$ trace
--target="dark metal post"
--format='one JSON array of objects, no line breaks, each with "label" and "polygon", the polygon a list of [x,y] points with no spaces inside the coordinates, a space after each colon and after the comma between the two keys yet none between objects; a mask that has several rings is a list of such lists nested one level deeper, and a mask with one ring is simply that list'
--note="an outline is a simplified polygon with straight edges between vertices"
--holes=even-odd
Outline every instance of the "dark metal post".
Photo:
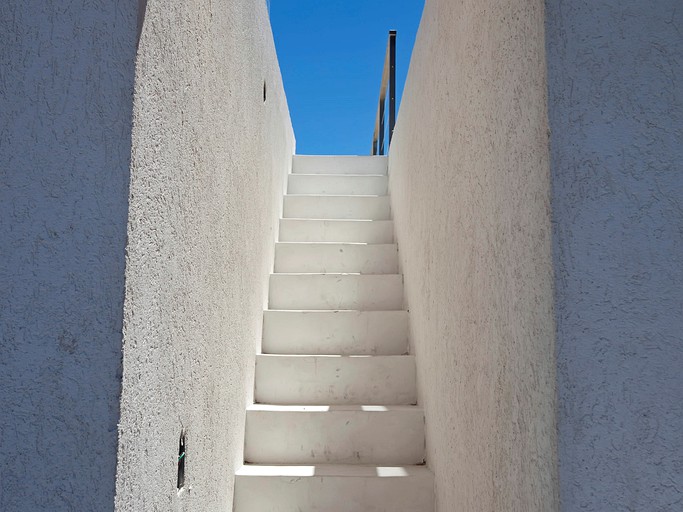
[{"label": "dark metal post", "polygon": [[[389,33],[389,38],[386,50],[381,82],[378,106],[372,144],[372,155],[385,155],[385,146],[389,147],[393,135],[396,117],[396,80],[395,76],[396,56],[396,31],[392,29]],[[385,130],[386,126],[385,120],[386,104],[387,82],[389,91],[389,144],[385,144],[386,136]]]},{"label": "dark metal post", "polygon": [[391,144],[396,120],[396,30],[391,30],[389,35],[390,41],[390,67],[389,90],[389,100],[390,104],[389,111],[389,145]]},{"label": "dark metal post", "polygon": [[385,102],[381,101],[379,105],[379,139],[378,143],[379,149],[379,155],[384,155],[384,150],[385,128]]}]

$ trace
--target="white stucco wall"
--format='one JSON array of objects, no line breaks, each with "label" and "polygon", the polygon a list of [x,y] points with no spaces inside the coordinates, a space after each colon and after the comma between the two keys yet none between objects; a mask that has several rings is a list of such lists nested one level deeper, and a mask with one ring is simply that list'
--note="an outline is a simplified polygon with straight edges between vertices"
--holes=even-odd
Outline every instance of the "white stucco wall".
[{"label": "white stucco wall", "polygon": [[680,0],[607,0],[600,2],[567,2],[547,0],[547,34],[553,194],[554,244],[558,338],[559,453],[562,511],[639,511],[658,512],[683,510],[683,10]]},{"label": "white stucco wall", "polygon": [[125,252],[136,32],[137,0],[110,2],[47,2],[40,0],[3,0],[0,4],[0,411],[0,508],[3,512],[50,511],[113,511],[120,387]]},{"label": "white stucco wall", "polygon": [[558,511],[556,466],[554,336],[549,179],[543,1],[427,0],[411,64],[389,160],[392,207],[410,314],[412,347],[418,361],[419,401],[426,409],[427,463],[435,472],[438,510],[443,512]]},{"label": "white stucco wall", "polygon": [[[264,1],[243,0],[224,2],[148,0],[139,49],[136,78],[125,303],[124,368],[116,506],[117,511],[183,510],[208,512],[232,509],[232,472],[242,461],[245,408],[252,394],[254,357],[260,342],[267,278],[272,268],[273,246],[284,182],[294,148],[294,139]],[[176,466],[180,431],[187,431],[186,492],[176,495]],[[263,101],[264,80],[268,99]]]}]

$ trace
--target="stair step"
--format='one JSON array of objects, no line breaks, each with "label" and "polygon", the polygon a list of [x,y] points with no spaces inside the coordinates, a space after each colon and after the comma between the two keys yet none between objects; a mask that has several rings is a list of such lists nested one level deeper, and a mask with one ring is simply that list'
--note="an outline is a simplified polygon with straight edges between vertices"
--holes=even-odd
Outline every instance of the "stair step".
[{"label": "stair step", "polygon": [[408,405],[417,403],[414,357],[406,355],[392,356],[271,355],[262,355],[256,356],[255,393],[256,402],[270,404],[329,405]]},{"label": "stair step", "polygon": [[278,242],[275,248],[275,273],[349,273],[376,274],[394,274],[398,272],[398,253],[396,244],[330,243],[302,243]]},{"label": "stair step", "polygon": [[390,205],[388,196],[333,196],[311,195],[284,195],[283,217],[288,218],[333,219],[352,219],[385,220],[390,220]]},{"label": "stair step", "polygon": [[415,356],[408,355],[408,312],[403,310],[403,277],[399,273],[398,247],[394,242],[388,186],[388,157],[295,155],[292,162],[275,251],[274,273],[270,275],[268,310],[264,311],[262,353],[256,355],[254,405],[247,407],[244,446],[245,465],[235,474],[234,512],[427,512],[435,509],[434,476],[424,465],[425,445],[424,411],[417,405]]},{"label": "stair step", "polygon": [[393,242],[393,220],[376,220],[372,221],[364,220],[329,220],[307,219],[281,219],[279,239],[284,242],[343,242],[376,243],[381,244]]},{"label": "stair step", "polygon": [[310,512],[426,512],[434,509],[434,476],[426,466],[365,466],[353,465],[278,466],[246,465],[236,472],[234,512],[298,512],[303,510]]},{"label": "stair step", "polygon": [[290,174],[288,178],[288,194],[319,194],[342,195],[374,195],[383,196],[387,194],[388,190],[388,176],[384,175],[351,175],[347,174],[343,175],[321,174]]},{"label": "stair step", "polygon": [[266,310],[264,315],[262,351],[268,354],[325,354],[358,355],[400,355],[408,352],[408,311],[290,311]]},{"label": "stair step", "polygon": [[292,165],[292,173],[303,174],[378,174],[387,175],[388,159],[386,156],[331,156],[309,155],[294,155]]},{"label": "stair step", "polygon": [[372,275],[348,274],[270,274],[269,309],[300,310],[304,309],[319,310],[343,309],[348,310],[400,310],[403,306],[403,289],[402,276],[398,274]]},{"label": "stair step", "polygon": [[247,409],[245,441],[245,461],[249,463],[270,464],[366,464],[389,465],[420,464],[424,461],[424,414],[421,408],[413,406],[284,406],[255,404]]}]

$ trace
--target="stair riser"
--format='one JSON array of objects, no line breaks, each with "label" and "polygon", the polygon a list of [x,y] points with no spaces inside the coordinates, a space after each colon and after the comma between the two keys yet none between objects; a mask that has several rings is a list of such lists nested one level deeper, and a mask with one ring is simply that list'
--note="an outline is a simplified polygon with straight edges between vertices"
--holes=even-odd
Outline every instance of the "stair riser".
[{"label": "stair riser", "polygon": [[299,244],[277,243],[275,251],[275,272],[296,273],[352,273],[375,274],[396,274],[398,270],[398,254],[396,245],[306,244]]},{"label": "stair riser", "polygon": [[335,410],[324,412],[247,411],[245,453],[245,461],[249,463],[270,464],[323,464],[327,463],[397,465],[422,463],[424,458],[424,422],[422,410],[410,410],[406,408],[381,412],[371,412],[360,410]]},{"label": "stair riser", "polygon": [[318,219],[352,219],[385,220],[390,220],[390,205],[388,197],[353,196],[299,196],[293,195],[284,197],[283,214],[285,218]]},{"label": "stair riser", "polygon": [[316,312],[308,311],[264,311],[264,318],[262,351],[268,354],[329,354],[352,355],[400,355],[408,352],[408,313],[404,311],[383,311],[371,312],[349,311]]},{"label": "stair riser", "polygon": [[426,512],[434,508],[434,488],[433,477],[425,472],[416,476],[392,477],[376,477],[321,476],[301,477],[277,476],[237,476],[235,484],[235,512],[299,512],[303,510],[311,512]]},{"label": "stair riser", "polygon": [[393,242],[393,221],[350,221],[316,220],[281,219],[280,224],[279,240],[285,242],[343,242],[383,244]]},{"label": "stair riser", "polygon": [[353,176],[331,175],[314,175],[290,174],[288,180],[288,194],[316,194],[347,195],[374,195],[383,196],[387,194],[388,184],[388,176]]},{"label": "stair riser", "polygon": [[410,356],[368,356],[362,357],[288,356],[258,355],[256,362],[255,398],[258,403],[291,405],[295,404],[304,405],[409,405],[417,402],[414,358]]},{"label": "stair riser", "polygon": [[319,156],[295,155],[293,158],[292,173],[311,174],[376,174],[387,175],[387,170],[388,158],[381,156]]},{"label": "stair riser", "polygon": [[401,310],[403,305],[403,292],[402,277],[398,275],[352,275],[330,274],[306,275],[273,274],[270,278],[269,309],[294,310],[330,310],[334,309],[357,310]]}]

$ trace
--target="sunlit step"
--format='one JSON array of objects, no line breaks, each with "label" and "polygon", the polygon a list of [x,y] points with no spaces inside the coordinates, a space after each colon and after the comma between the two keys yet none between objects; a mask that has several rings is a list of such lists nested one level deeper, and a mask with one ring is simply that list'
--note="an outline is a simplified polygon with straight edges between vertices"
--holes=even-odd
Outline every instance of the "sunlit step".
[{"label": "sunlit step", "polygon": [[246,463],[273,464],[323,464],[327,463],[392,465],[421,464],[424,458],[424,414],[422,409],[416,406],[282,406],[257,404],[247,408],[245,458]]},{"label": "sunlit step", "polygon": [[256,357],[255,393],[256,402],[269,404],[328,405],[360,405],[364,404],[401,405],[415,404],[417,400],[414,357],[408,355],[390,356],[270,355],[261,354]]},{"label": "sunlit step", "polygon": [[353,355],[400,355],[408,352],[408,311],[296,311],[266,310],[264,314],[262,352],[269,354],[330,354]]},{"label": "sunlit step", "polygon": [[351,273],[374,274],[396,274],[398,270],[398,253],[396,244],[328,243],[304,243],[278,242],[275,248],[275,272],[282,273]]},{"label": "sunlit step", "polygon": [[388,159],[386,156],[330,156],[308,155],[294,155],[292,165],[292,173],[305,174],[378,174],[387,175]]},{"label": "sunlit step", "polygon": [[288,194],[295,194],[365,195],[386,195],[388,190],[388,176],[384,175],[360,175],[304,174],[290,174],[288,178]]},{"label": "sunlit step", "polygon": [[425,512],[434,509],[434,477],[426,466],[380,466],[334,465],[282,466],[246,465],[237,471],[235,485],[235,512],[295,512],[299,511],[318,512]]},{"label": "sunlit step", "polygon": [[393,221],[389,220],[336,220],[330,219],[326,220],[314,219],[280,219],[279,240],[283,242],[349,242],[385,244],[393,242]]},{"label": "sunlit step", "polygon": [[399,310],[403,308],[403,287],[402,276],[397,274],[373,275],[347,274],[270,274],[269,309],[301,310],[305,309],[318,310],[336,309],[353,310]]},{"label": "sunlit step", "polygon": [[385,220],[390,220],[390,204],[388,196],[333,196],[311,195],[286,195],[284,198],[283,213],[284,218],[333,219],[352,219]]}]

